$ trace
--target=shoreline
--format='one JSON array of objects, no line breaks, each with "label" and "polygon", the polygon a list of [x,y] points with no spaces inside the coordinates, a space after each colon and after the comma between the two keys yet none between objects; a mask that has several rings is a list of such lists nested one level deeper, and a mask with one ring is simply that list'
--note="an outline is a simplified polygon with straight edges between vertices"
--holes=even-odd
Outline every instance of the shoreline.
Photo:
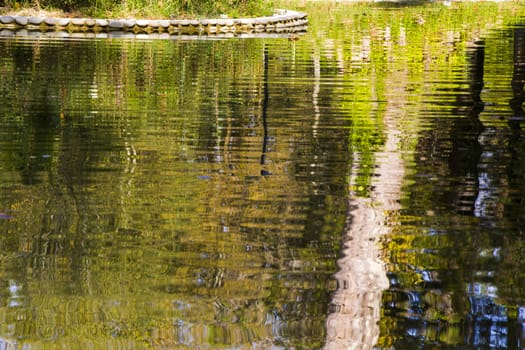
[{"label": "shoreline", "polygon": [[105,19],[66,17],[57,17],[10,15],[0,15],[0,37],[11,34],[50,33],[81,34],[88,36],[109,36],[128,37],[148,35],[156,35],[164,37],[185,35],[220,36],[254,35],[269,34],[294,34],[306,32],[308,24],[307,13],[282,9],[278,9],[270,16],[247,18],[178,19]]}]

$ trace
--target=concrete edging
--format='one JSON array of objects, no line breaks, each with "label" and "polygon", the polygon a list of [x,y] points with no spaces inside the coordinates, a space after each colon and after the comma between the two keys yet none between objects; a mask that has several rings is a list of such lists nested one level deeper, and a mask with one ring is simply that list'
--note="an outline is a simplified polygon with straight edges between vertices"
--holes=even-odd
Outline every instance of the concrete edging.
[{"label": "concrete edging", "polygon": [[105,37],[130,37],[148,35],[163,37],[175,35],[200,35],[225,36],[269,34],[278,34],[299,33],[307,31],[308,21],[306,13],[288,10],[276,10],[274,15],[265,17],[247,18],[239,18],[198,19],[190,20],[185,19],[163,20],[129,19],[103,19],[81,18],[51,18],[16,16],[5,15],[0,17],[0,35],[6,30],[10,32],[15,31],[16,34],[23,33],[38,32],[42,33],[59,32],[70,34],[84,34],[88,36]]}]

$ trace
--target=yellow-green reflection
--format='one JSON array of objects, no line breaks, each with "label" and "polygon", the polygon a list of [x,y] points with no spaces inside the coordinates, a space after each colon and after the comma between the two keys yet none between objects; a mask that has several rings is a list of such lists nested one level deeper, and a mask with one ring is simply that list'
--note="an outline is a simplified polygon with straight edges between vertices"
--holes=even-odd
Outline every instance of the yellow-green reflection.
[{"label": "yellow-green reflection", "polygon": [[123,347],[208,348],[305,344],[320,345],[324,339],[324,322],[339,239],[345,219],[346,120],[325,121],[312,128],[311,118],[314,108],[306,91],[314,89],[307,78],[307,63],[282,54],[295,49],[293,41],[248,40],[171,42],[37,40],[3,39],[2,80],[7,103],[0,109],[5,128],[2,137],[2,210],[13,218],[0,221],[2,228],[3,338],[37,347]]},{"label": "yellow-green reflection", "polygon": [[[425,281],[423,272],[449,269],[456,284],[436,287],[423,296],[426,308],[420,322],[446,320],[446,332],[434,326],[423,327],[424,338],[454,345],[464,339],[456,320],[465,320],[468,281],[461,272],[478,273],[469,263],[473,247],[483,247],[476,254],[490,260],[493,236],[457,235],[446,226],[459,218],[449,215],[448,196],[436,200],[434,181],[446,182],[449,170],[443,157],[450,148],[432,148],[453,133],[454,119],[466,119],[477,137],[475,123],[468,122],[469,106],[457,109],[463,99],[472,102],[472,58],[478,47],[486,47],[485,76],[512,77],[512,65],[498,64],[512,60],[512,45],[478,44],[492,29],[518,22],[522,5],[488,3],[397,7],[354,4],[308,4],[311,24],[308,34],[296,41],[281,39],[206,41],[90,41],[1,38],[0,87],[4,102],[0,107],[0,196],[0,230],[0,335],[6,340],[35,348],[292,348],[322,348],[329,332],[324,328],[337,287],[334,277],[343,241],[352,228],[351,219],[360,212],[347,207],[358,204],[378,212],[382,245],[370,244],[368,251],[396,282],[377,300],[385,283],[371,285],[372,319],[382,316],[379,329],[367,329],[381,347],[411,339],[404,322],[413,316],[407,291]],[[401,164],[398,176],[378,185],[390,158]],[[492,109],[510,112],[505,102],[512,94],[482,97],[496,103]],[[504,122],[493,121],[495,112],[481,121],[501,126]],[[517,267],[506,270],[497,276],[516,276]],[[443,235],[428,234],[432,222]],[[468,231],[474,218],[460,218]],[[490,139],[485,144],[503,144],[505,139]],[[501,280],[498,291],[511,284]],[[424,249],[442,249],[441,255]]]}]

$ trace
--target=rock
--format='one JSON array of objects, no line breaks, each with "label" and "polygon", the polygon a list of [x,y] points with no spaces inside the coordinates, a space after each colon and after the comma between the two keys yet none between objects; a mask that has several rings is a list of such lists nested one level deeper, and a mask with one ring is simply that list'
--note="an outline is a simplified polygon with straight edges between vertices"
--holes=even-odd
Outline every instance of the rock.
[{"label": "rock", "polygon": [[15,16],[15,20],[16,24],[20,25],[21,26],[26,26],[28,23],[28,21],[26,17],[20,16]]},{"label": "rock", "polygon": [[170,21],[168,20],[159,20],[158,22],[159,26],[166,29],[167,27],[168,29],[170,25]]},{"label": "rock", "polygon": [[69,25],[71,21],[69,18],[58,18],[57,21],[57,25],[62,26],[64,27]]},{"label": "rock", "polygon": [[44,21],[45,24],[51,26],[55,26],[57,22],[55,18],[45,18]]},{"label": "rock", "polygon": [[137,26],[144,27],[148,26],[149,22],[149,20],[137,20],[136,23]]},{"label": "rock", "polygon": [[[0,24],[9,25],[4,27],[21,28],[36,31],[44,31],[55,32],[57,28],[63,30],[65,35],[69,32],[91,32],[95,33],[111,31],[119,31],[137,34],[141,32],[149,34],[149,38],[158,37],[166,38],[168,34],[162,36],[158,35],[151,36],[152,33],[187,34],[193,35],[205,33],[220,35],[234,33],[238,35],[243,33],[264,32],[286,31],[293,32],[307,30],[308,21],[306,13],[283,10],[277,10],[274,15],[267,17],[233,19],[226,16],[220,16],[220,18],[199,20],[195,19],[150,20],[144,19],[114,19],[70,18],[49,18],[14,16],[0,16]],[[129,36],[116,32],[114,36],[127,37]],[[41,26],[43,22],[46,26]]]},{"label": "rock", "polygon": [[108,23],[108,27],[112,29],[123,29],[125,25],[124,26],[124,21],[120,20],[109,20]]},{"label": "rock", "polygon": [[127,28],[133,28],[136,24],[136,20],[130,19],[126,20],[124,20],[124,26]]},{"label": "rock", "polygon": [[44,19],[39,17],[32,17],[28,18],[28,23],[32,25],[39,25],[43,23]]},{"label": "rock", "polygon": [[108,21],[103,19],[96,19],[95,22],[97,25],[104,28],[108,26]]},{"label": "rock", "polygon": [[86,19],[82,18],[75,18],[71,19],[71,21],[72,25],[81,26],[85,25],[86,21]]},{"label": "rock", "polygon": [[0,23],[5,24],[10,24],[15,22],[15,18],[11,16],[0,16]]}]

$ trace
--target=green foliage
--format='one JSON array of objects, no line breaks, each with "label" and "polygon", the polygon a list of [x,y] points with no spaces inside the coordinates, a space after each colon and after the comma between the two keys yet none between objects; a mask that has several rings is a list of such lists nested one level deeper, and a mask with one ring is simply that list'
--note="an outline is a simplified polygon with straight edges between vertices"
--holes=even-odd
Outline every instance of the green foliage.
[{"label": "green foliage", "polygon": [[232,17],[247,16],[257,16],[270,14],[272,3],[262,0],[213,0],[198,1],[190,0],[162,0],[158,1],[148,0],[97,0],[93,1],[85,0],[24,0],[20,1],[12,0],[4,0],[0,2],[0,7],[4,7],[8,9],[18,10],[24,8],[47,9],[57,9],[68,12],[77,12],[96,17],[136,17],[159,18],[202,16],[214,16],[222,14],[226,14]]}]

